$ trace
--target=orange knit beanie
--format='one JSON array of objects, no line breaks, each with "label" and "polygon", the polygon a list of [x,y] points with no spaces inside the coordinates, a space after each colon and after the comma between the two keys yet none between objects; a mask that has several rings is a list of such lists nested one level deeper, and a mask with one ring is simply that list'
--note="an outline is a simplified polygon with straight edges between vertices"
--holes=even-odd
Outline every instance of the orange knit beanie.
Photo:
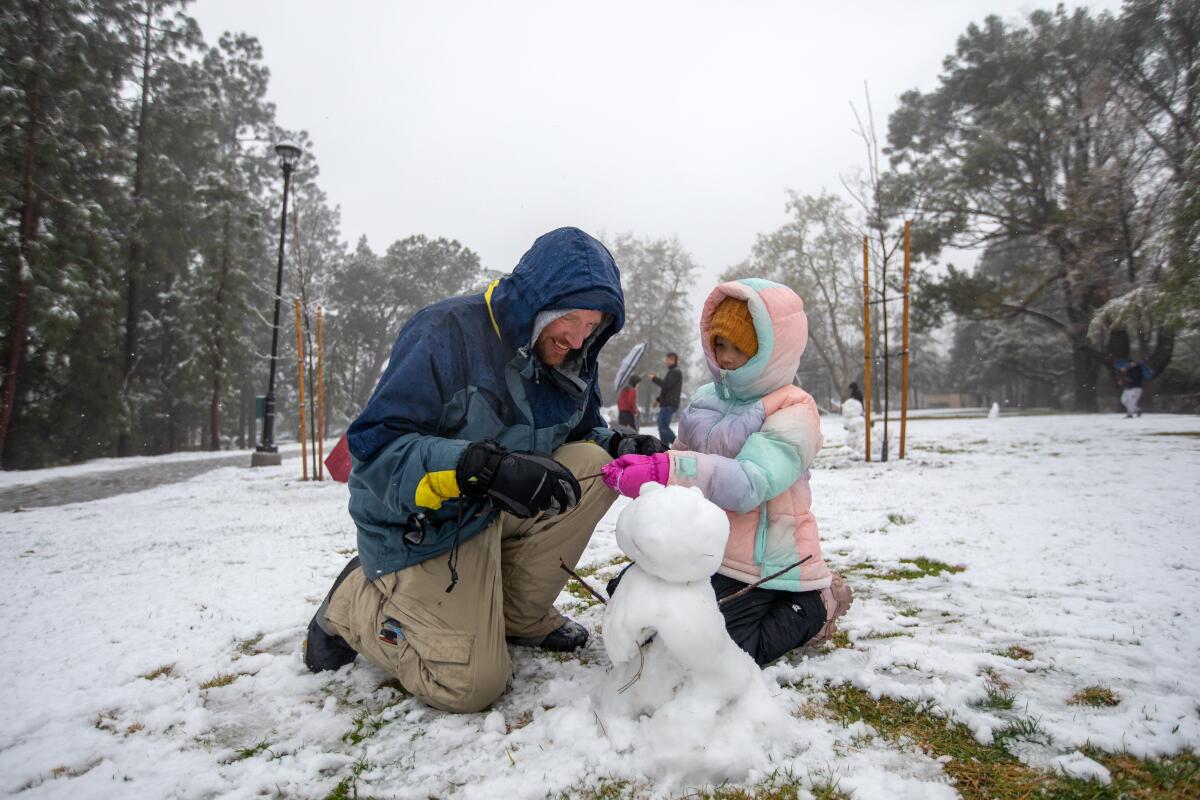
[{"label": "orange knit beanie", "polygon": [[758,352],[758,342],[751,314],[746,301],[732,297],[727,297],[718,304],[711,318],[709,333],[711,337],[720,336],[737,347],[744,353],[752,358]]}]

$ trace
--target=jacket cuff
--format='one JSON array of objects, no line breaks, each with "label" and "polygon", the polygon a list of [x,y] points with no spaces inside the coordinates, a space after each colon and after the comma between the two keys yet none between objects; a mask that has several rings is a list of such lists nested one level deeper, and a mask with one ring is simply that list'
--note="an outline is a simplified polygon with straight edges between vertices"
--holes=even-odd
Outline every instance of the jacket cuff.
[{"label": "jacket cuff", "polygon": [[[611,447],[614,445],[614,438],[622,435],[607,426],[602,427],[596,427],[591,430],[586,438],[594,442],[606,450],[611,455],[613,455]],[[620,441],[617,437],[616,441]]]},{"label": "jacket cuff", "polygon": [[668,450],[663,454],[669,458],[670,468],[670,474],[668,485],[694,486],[698,485],[699,467],[698,460],[695,452],[683,450]]}]

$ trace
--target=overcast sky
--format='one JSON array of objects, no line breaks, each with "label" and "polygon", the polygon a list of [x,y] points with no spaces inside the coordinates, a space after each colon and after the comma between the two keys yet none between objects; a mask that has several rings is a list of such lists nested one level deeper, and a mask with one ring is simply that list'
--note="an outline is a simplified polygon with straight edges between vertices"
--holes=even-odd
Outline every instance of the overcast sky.
[{"label": "overcast sky", "polygon": [[[455,238],[479,253],[485,266],[508,271],[539,233],[570,224],[594,233],[631,231],[644,237],[677,236],[705,271],[697,292],[706,292],[719,272],[745,258],[756,236],[784,223],[785,191],[840,190],[839,176],[858,170],[865,160],[849,103],[863,109],[864,81],[869,82],[880,138],[901,91],[936,87],[941,62],[967,25],[992,13],[1014,19],[1052,4],[1007,0],[939,0],[928,2],[520,2],[428,3],[304,0],[199,0],[190,8],[211,43],[226,29],[250,32],[262,41],[280,124],[308,131],[314,142],[322,186],[342,211],[343,234],[351,244],[364,233],[377,251],[412,233]],[[1118,8],[1112,1],[1087,4],[1094,8]]]}]

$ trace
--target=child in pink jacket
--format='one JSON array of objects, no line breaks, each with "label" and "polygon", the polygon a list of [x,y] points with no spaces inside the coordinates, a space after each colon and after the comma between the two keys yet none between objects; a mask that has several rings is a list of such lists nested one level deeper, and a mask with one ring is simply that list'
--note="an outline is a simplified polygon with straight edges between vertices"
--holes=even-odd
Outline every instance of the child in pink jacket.
[{"label": "child in pink jacket", "polygon": [[842,577],[830,571],[822,557],[816,522],[810,508],[809,469],[822,443],[817,406],[810,395],[792,383],[807,341],[807,320],[801,298],[788,287],[762,279],[745,279],[717,285],[706,301],[700,320],[701,342],[714,381],[699,388],[681,417],[678,436],[669,453],[623,456],[605,467],[605,482],[618,493],[635,498],[645,482],[700,487],[706,498],[727,511],[731,531],[723,562],[712,583],[719,599],[808,557],[800,567],[789,570],[721,607],[731,638],[763,665],[796,647],[824,643],[836,630],[835,619],[847,610],[853,597]]}]

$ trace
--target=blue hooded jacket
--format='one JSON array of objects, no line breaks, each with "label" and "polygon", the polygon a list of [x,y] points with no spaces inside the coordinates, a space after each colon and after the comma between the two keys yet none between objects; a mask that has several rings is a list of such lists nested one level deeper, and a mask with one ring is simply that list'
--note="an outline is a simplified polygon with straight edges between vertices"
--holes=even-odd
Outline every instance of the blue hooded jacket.
[{"label": "blue hooded jacket", "polygon": [[[387,367],[368,404],[347,432],[352,461],[349,510],[358,530],[358,549],[366,575],[373,579],[446,552],[484,530],[497,515],[488,501],[463,498],[454,475],[460,456],[471,442],[492,438],[509,450],[551,453],[566,442],[591,440],[606,447],[612,434],[601,417],[596,361],[602,346],[624,326],[624,303],[618,267],[604,245],[577,228],[561,228],[539,237],[510,275],[493,282],[484,294],[446,299],[417,312],[400,330]],[[589,309],[605,313],[609,320],[588,339],[575,361],[578,381],[542,363],[533,352],[531,339],[536,318],[541,311]]]}]

